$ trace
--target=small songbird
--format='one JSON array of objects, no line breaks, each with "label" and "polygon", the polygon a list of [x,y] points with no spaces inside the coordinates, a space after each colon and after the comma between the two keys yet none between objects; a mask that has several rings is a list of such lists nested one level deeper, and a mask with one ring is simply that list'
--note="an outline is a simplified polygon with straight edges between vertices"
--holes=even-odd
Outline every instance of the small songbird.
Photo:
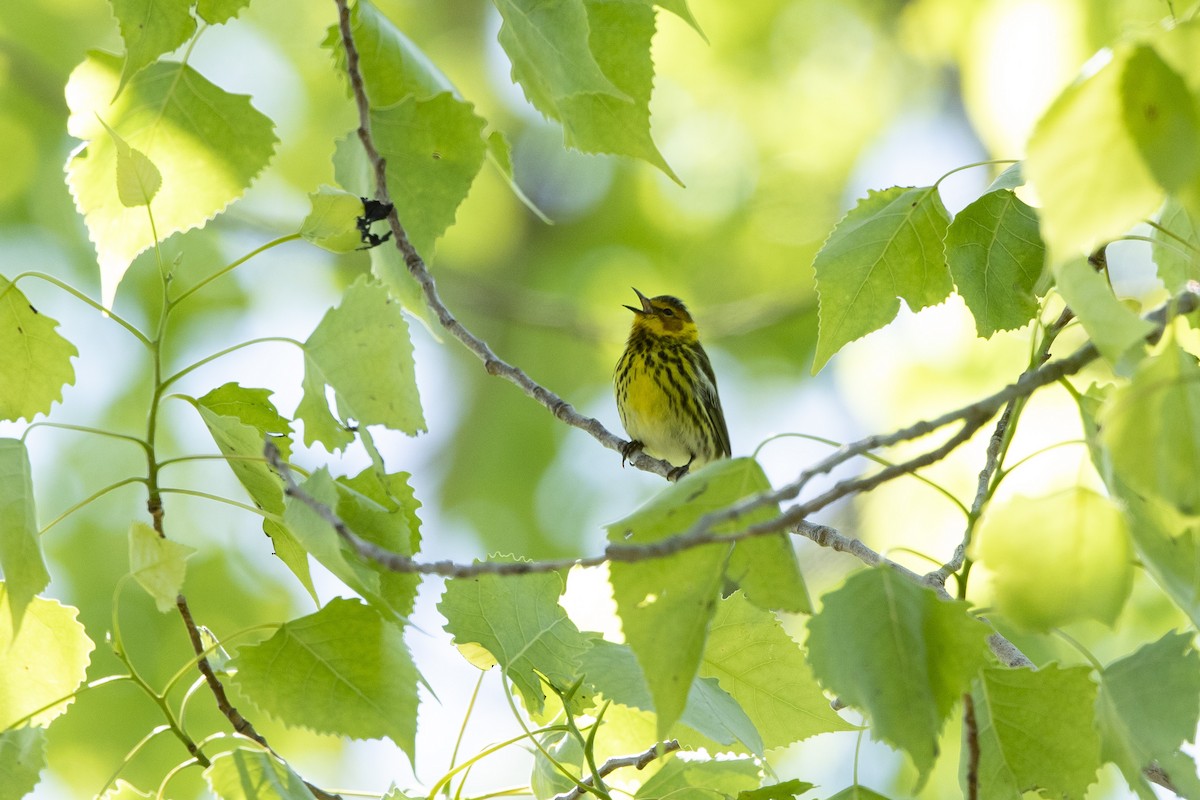
[{"label": "small songbird", "polygon": [[697,327],[683,302],[669,294],[648,298],[635,288],[642,307],[624,306],[634,313],[632,328],[624,351],[616,365],[614,376],[616,401],[622,423],[632,441],[622,448],[623,462],[639,450],[676,466],[667,477],[675,481],[691,468],[699,468],[711,461],[731,455],[730,440],[718,393],[715,375],[708,357],[700,343]]}]

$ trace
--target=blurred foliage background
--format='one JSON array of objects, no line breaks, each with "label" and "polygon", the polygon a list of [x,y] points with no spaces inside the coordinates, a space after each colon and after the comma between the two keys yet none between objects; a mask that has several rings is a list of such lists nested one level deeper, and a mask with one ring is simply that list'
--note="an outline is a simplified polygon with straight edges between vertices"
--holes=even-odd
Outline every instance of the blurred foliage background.
[{"label": "blurred foliage background", "polygon": [[[817,310],[810,262],[834,223],[867,188],[930,183],[953,167],[990,158],[1018,158],[1037,115],[1098,47],[1171,13],[1164,0],[692,0],[707,42],[671,13],[659,12],[652,121],[655,140],[685,188],[643,163],[563,151],[561,130],[539,117],[511,82],[494,9],[482,0],[380,1],[379,5],[513,143],[516,181],[554,223],[543,224],[486,168],[430,262],[447,305],[504,358],[618,432],[609,376],[627,331],[632,290],[680,295],[693,308],[718,373],[736,454],[748,454],[773,432],[804,432],[842,441],[896,426],[981,396],[1023,369],[1028,341],[1020,331],[980,343],[958,298],[848,347],[818,378],[810,378]],[[431,432],[417,439],[382,438],[389,467],[411,471],[422,509],[426,554],[465,559],[497,551],[535,558],[597,552],[602,524],[626,513],[662,485],[655,477],[621,469],[619,456],[557,422],[513,387],[490,378],[457,344],[416,325],[418,376]],[[337,13],[332,3],[255,0],[234,23],[205,30],[189,62],[225,89],[246,93],[277,124],[278,155],[245,198],[207,229],[175,237],[164,246],[183,281],[195,280],[278,235],[296,230],[307,209],[306,194],[333,180],[332,147],[356,121],[341,78],[320,43]],[[107,5],[93,0],[0,3],[0,273],[43,270],[98,298],[96,258],[63,180],[63,165],[76,142],[67,135],[63,85],[89,48],[122,49]],[[255,335],[306,337],[345,285],[370,267],[365,253],[339,258],[293,242],[246,263],[183,310],[170,355],[178,367]],[[202,497],[168,496],[168,534],[198,548],[186,587],[198,619],[222,635],[312,609],[271,551],[256,518]],[[123,331],[57,288],[31,280],[21,287],[79,349],[76,378],[53,419],[132,433],[143,431],[149,390],[146,353]],[[55,596],[80,608],[91,638],[103,643],[115,584],[127,570],[125,538],[130,521],[146,517],[137,484],[111,492],[46,532]],[[49,731],[53,777],[39,789],[41,798],[94,793],[159,713],[144,697],[122,688],[94,690]],[[29,433],[42,525],[102,487],[145,468],[138,448],[110,439],[46,428]],[[944,558],[961,535],[961,517],[934,494],[907,482],[835,511],[832,520],[881,549],[904,545]],[[439,766],[416,769],[425,778],[441,769],[474,673],[451,661],[429,602],[422,603],[413,648],[442,705],[425,695],[420,748]],[[276,729],[264,720],[269,737],[318,783],[361,785],[366,764],[403,782],[408,769],[392,746],[374,743],[347,750],[331,739]],[[270,388],[285,415],[299,400],[300,356],[282,345],[262,345],[200,369],[175,389],[197,396],[228,380]],[[125,591],[118,607],[132,657],[152,682],[166,680],[190,656],[181,624],[135,591]],[[1050,396],[1023,423],[1014,456],[1076,435],[1070,404]],[[158,275],[152,258],[141,257],[119,289],[116,311],[145,325],[158,315]],[[810,765],[804,779],[844,786],[855,739],[847,736],[782,755]],[[1084,448],[1067,446],[1020,474],[1014,488],[1087,480]],[[189,406],[179,402],[168,416],[160,444],[179,455],[215,451]],[[221,462],[171,466],[165,482],[236,498],[244,497]],[[788,479],[827,448],[790,438],[766,446],[761,459],[774,480]],[[1158,595],[1141,587],[1126,613],[1138,640],[1176,620]],[[904,794],[902,760],[878,745],[864,752],[863,781]],[[978,447],[932,470],[933,476],[967,500],[982,459]],[[836,554],[806,551],[806,574],[817,596],[853,567]],[[177,743],[160,738],[133,761],[126,777],[153,776],[182,758]],[[951,212],[974,198],[996,170],[960,172],[942,187]],[[355,473],[366,459],[353,449],[343,456],[302,452],[295,460]],[[194,724],[222,729],[209,697],[190,704]],[[119,668],[102,643],[93,658],[93,678]],[[953,763],[945,759],[926,796],[954,785]],[[184,775],[171,784],[174,797],[199,792],[199,781]],[[1097,652],[1121,652],[1121,637],[1107,636]],[[479,722],[478,743],[501,738]],[[0,435],[21,435],[25,425],[2,425]],[[522,775],[509,764],[494,775]]]}]

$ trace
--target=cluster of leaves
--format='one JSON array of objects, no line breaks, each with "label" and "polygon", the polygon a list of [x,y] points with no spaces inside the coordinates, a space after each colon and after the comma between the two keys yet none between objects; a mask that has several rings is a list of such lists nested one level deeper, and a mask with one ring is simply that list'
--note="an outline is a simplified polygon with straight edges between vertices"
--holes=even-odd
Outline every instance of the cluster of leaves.
[{"label": "cluster of leaves", "polygon": [[[526,743],[538,750],[530,789],[538,798],[575,790],[609,797],[606,781],[627,781],[638,800],[697,792],[743,799],[794,797],[813,788],[799,779],[779,781],[767,766],[767,752],[820,734],[856,729],[829,705],[828,693],[862,713],[873,735],[909,755],[923,784],[937,760],[943,728],[960,703],[970,710],[962,777],[985,797],[1007,798],[1033,789],[1082,798],[1102,762],[1114,762],[1140,797],[1153,797],[1144,770],[1154,764],[1185,797],[1200,797],[1194,765],[1180,750],[1200,718],[1200,659],[1188,634],[1171,633],[1107,664],[1013,669],[988,649],[993,631],[964,600],[947,600],[890,566],[860,571],[813,606],[789,539],[778,533],[608,565],[624,642],[579,629],[558,602],[565,586],[559,572],[466,575],[448,580],[439,606],[449,632],[477,666],[500,668]],[[1193,20],[1116,45],[1109,61],[1063,93],[1034,132],[1027,159],[951,220],[934,186],[873,192],[839,223],[814,264],[822,307],[816,370],[847,343],[891,322],[902,298],[914,311],[941,302],[957,287],[983,336],[1028,325],[1059,298],[1115,372],[1112,384],[1074,393],[1109,497],[1085,490],[985,507],[969,519],[973,556],[997,575],[996,616],[1021,628],[1043,632],[1082,617],[1113,622],[1129,592],[1131,548],[1175,604],[1200,625],[1196,468],[1200,461],[1200,398],[1188,328],[1176,321],[1151,345],[1152,325],[1117,298],[1087,257],[1156,212],[1154,253],[1160,276],[1173,297],[1188,287],[1200,261],[1200,69],[1200,26]],[[179,398],[193,408],[257,510],[275,553],[320,607],[226,657],[218,640],[197,653],[257,711],[282,723],[350,738],[390,738],[416,762],[417,688],[422,679],[403,637],[420,578],[362,557],[313,505],[332,513],[360,539],[405,558],[421,549],[419,503],[404,472],[390,472],[372,442],[370,425],[415,434],[425,429],[404,306],[420,314],[418,290],[397,250],[372,250],[373,275],[355,281],[304,342],[303,396],[291,419],[275,408],[270,389],[226,383],[199,397],[165,393],[203,360],[168,373],[160,368],[172,312],[243,258],[187,290],[174,289],[163,263],[163,314],[150,335],[114,316],[146,348],[157,374],[144,440],[152,524],[130,524],[130,576],[169,614],[179,605],[190,549],[170,540],[159,515],[157,421],[160,404]],[[205,225],[238,197],[270,159],[276,144],[272,122],[249,102],[163,55],[194,39],[199,24],[227,24],[246,5],[241,0],[143,7],[113,0],[126,55],[91,54],[67,84],[71,134],[84,141],[67,164],[68,182],[97,251],[107,308],[133,258],[174,233]],[[157,690],[140,677],[114,622],[111,643],[130,673],[84,681],[93,644],[72,609],[39,595],[47,586],[28,450],[20,439],[0,441],[0,562],[5,578],[1,617],[0,787],[14,798],[33,788],[44,765],[45,728],[78,693],[111,681],[133,681],[156,700],[213,793],[224,800],[310,797],[315,790],[264,744],[189,733],[169,696],[196,659],[181,653],[181,673]],[[336,22],[325,43],[338,70],[358,61],[375,146],[387,163],[388,188],[410,243],[428,259],[486,160],[512,180],[508,146],[410,39],[373,5],[358,1],[346,19],[356,50],[348,53]],[[586,151],[632,155],[674,176],[648,134],[655,6],[626,0],[496,0],[502,45],[531,104],[563,125],[567,145]],[[31,275],[0,280],[0,416],[16,421],[47,412],[73,377],[75,347],[27,302],[17,283]],[[771,488],[755,460],[720,461],[672,486],[607,530],[613,543],[652,545]],[[357,137],[347,134],[334,155],[338,186],[314,193],[312,214],[293,235],[338,252],[359,248],[370,174]],[[297,421],[305,443],[339,451],[358,441],[372,465],[353,477],[311,468],[295,493],[262,458],[264,440],[290,459]],[[598,759],[643,751],[672,738],[692,754],[660,759],[649,778],[602,774]],[[309,570],[313,558],[360,598],[319,602]],[[778,505],[762,504],[713,530],[723,536],[779,516]],[[787,632],[778,613],[809,615],[804,649]],[[121,780],[103,792],[110,798],[145,796]],[[1038,194],[1037,210],[1018,196],[1025,177]],[[657,4],[695,24],[682,0]],[[472,759],[448,772],[428,794],[438,794]],[[1051,327],[1029,326],[1049,348]],[[834,797],[873,796],[856,785]]]}]

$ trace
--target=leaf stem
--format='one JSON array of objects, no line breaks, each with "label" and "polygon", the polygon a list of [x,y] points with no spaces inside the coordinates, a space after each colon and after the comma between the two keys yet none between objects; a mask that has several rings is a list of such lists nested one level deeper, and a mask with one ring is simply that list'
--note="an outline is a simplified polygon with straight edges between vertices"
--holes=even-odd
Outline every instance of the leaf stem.
[{"label": "leaf stem", "polygon": [[279,237],[259,247],[205,278],[169,302],[169,306],[172,310],[185,300],[212,282],[222,277],[254,257],[274,247],[300,238],[301,234],[298,232]]},{"label": "leaf stem", "polygon": [[1011,164],[1018,163],[1019,159],[992,159],[974,162],[954,168],[942,175],[933,185],[935,189],[947,178],[956,173],[981,166],[987,166],[1003,164]]},{"label": "leaf stem", "polygon": [[1200,253],[1200,247],[1162,225],[1161,223],[1153,220],[1145,220],[1146,224],[1178,242],[1193,252]]},{"label": "leaf stem", "polygon": [[304,345],[300,342],[289,337],[274,336],[252,339],[229,347],[205,357],[163,380],[160,388],[163,390],[195,370],[213,361],[238,350],[257,344],[272,342],[292,344],[303,350]]},{"label": "leaf stem", "polygon": [[101,497],[119,488],[132,483],[144,483],[145,479],[139,476],[132,476],[107,486],[95,492],[87,498],[76,503],[61,513],[41,528],[38,532],[39,536],[43,535],[56,525],[72,514],[80,510]]},{"label": "leaf stem", "polygon": [[[111,310],[106,308],[99,302],[94,300],[65,282],[51,275],[36,271],[27,271],[14,276],[8,286],[14,287],[18,281],[27,277],[36,278],[54,285],[88,305],[99,311],[105,316],[125,329],[147,347],[151,346],[150,339],[134,326]],[[7,286],[3,291],[0,291],[0,297],[9,290]]]},{"label": "leaf stem", "polygon": [[149,444],[143,439],[133,436],[88,426],[42,421],[28,425],[20,438],[23,442],[31,431],[38,428],[49,428],[87,433],[131,442],[137,444],[148,452],[150,448]]},{"label": "leaf stem", "polygon": [[73,691],[54,700],[28,713],[9,724],[5,731],[14,730],[26,724],[38,715],[59,705],[74,699],[86,691],[111,683],[132,679],[131,675],[108,675],[91,681],[78,687]]},{"label": "leaf stem", "polygon": [[[796,432],[786,432],[772,435],[759,444],[751,456],[757,458],[760,450],[767,444],[778,439],[794,437],[813,441],[837,448],[846,446],[841,442],[815,435]],[[942,495],[957,507],[965,516],[969,516],[969,511],[965,504],[944,487],[936,482],[916,472],[910,472],[909,476],[925,484]],[[861,454],[866,458],[884,466],[894,467],[895,463],[870,452]]]},{"label": "leaf stem", "polygon": [[176,494],[201,498],[224,504],[241,509],[266,519],[277,519],[277,516],[261,508],[210,493],[192,489],[169,487],[161,487],[158,491],[162,494]]}]

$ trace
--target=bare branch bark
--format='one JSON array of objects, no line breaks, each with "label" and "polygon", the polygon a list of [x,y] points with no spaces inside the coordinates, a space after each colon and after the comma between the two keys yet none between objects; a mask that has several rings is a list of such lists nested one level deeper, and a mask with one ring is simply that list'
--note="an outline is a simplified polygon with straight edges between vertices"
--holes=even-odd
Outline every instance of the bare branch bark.
[{"label": "bare branch bark", "polygon": [[[676,739],[652,746],[642,753],[631,755],[611,758],[599,767],[598,772],[601,778],[621,768],[632,767],[640,770],[655,760],[680,749],[681,745]],[[579,800],[586,790],[578,786],[570,791],[555,796],[554,800]],[[592,777],[588,776],[581,779],[581,783],[587,786],[592,786]]]}]

